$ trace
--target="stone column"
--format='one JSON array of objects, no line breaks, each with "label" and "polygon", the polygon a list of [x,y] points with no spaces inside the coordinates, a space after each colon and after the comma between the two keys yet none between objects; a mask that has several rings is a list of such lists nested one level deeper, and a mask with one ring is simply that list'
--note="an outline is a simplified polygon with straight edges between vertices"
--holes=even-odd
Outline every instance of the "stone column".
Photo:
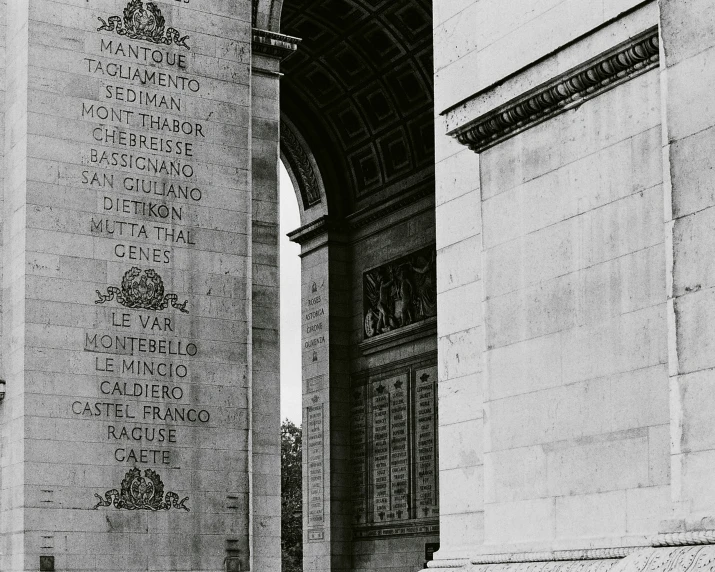
[{"label": "stone column", "polygon": [[252,264],[250,108],[251,7],[249,0],[222,1],[14,0],[7,5],[7,84],[5,152],[12,167],[5,179],[3,221],[3,373],[9,393],[0,407],[1,436],[0,563],[1,570],[248,570],[261,543],[250,538],[250,509],[262,518],[277,517],[275,506],[250,498],[249,472],[255,464],[256,443],[251,440],[252,366]]},{"label": "stone column", "polygon": [[715,108],[712,103],[715,86],[715,4],[708,0],[662,0],[661,5],[661,44],[662,86],[664,106],[664,177],[666,192],[666,233],[669,240],[669,349],[671,413],[671,480],[676,519],[666,528],[680,530],[700,527],[715,528],[715,492],[711,478],[715,464],[715,390],[713,371],[715,364],[715,264],[715,207],[713,168],[715,161]]},{"label": "stone column", "polygon": [[348,248],[339,227],[324,217],[290,234],[290,239],[301,244],[302,274],[303,461],[303,489],[304,569],[316,572],[347,571],[351,569],[351,499],[350,430],[349,338],[350,300]]},{"label": "stone column", "polygon": [[252,303],[253,368],[252,415],[252,469],[251,473],[252,507],[252,570],[279,570],[281,563],[281,518],[281,487],[280,442],[275,439],[280,433],[280,355],[279,234],[278,170],[279,166],[279,129],[280,121],[279,98],[280,61],[296,49],[295,39],[253,28],[253,41],[251,101],[252,105],[251,123],[252,135],[252,270],[253,274]]}]

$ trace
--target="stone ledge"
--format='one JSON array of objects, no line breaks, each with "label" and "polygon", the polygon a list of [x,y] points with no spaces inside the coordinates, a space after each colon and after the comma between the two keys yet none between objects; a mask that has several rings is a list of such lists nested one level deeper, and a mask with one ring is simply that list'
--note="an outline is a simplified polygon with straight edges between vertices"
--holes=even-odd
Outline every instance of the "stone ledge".
[{"label": "stone ledge", "polygon": [[369,338],[358,344],[358,346],[363,355],[368,355],[425,337],[436,334],[437,322],[436,316],[432,316],[421,321],[398,329]]},{"label": "stone ledge", "polygon": [[459,127],[450,127],[450,114],[447,115],[448,134],[477,153],[484,151],[513,136],[572,108],[658,66],[659,58],[658,29],[653,27],[623,43],[560,75]]},{"label": "stone ledge", "polygon": [[[669,572],[681,572],[694,571],[709,572],[715,570],[715,545],[707,544],[696,546],[678,546],[647,548],[643,547],[631,547],[577,551],[568,551],[538,554],[534,553],[504,554],[494,555],[493,562],[484,562],[485,558],[433,560],[423,572],[432,572],[461,570],[467,572],[661,572],[665,569]],[[710,536],[698,535],[671,539],[679,542],[712,541]],[[573,555],[571,559],[561,559],[570,552],[583,552],[579,555]]]},{"label": "stone ledge", "polygon": [[439,534],[439,521],[435,519],[419,520],[395,522],[387,524],[377,524],[356,526],[354,533],[354,540],[362,540],[400,536],[433,536]]},{"label": "stone ledge", "polygon": [[299,38],[255,28],[253,28],[252,35],[252,44],[254,52],[264,55],[281,59],[284,59],[293,54],[297,49],[302,40]]}]

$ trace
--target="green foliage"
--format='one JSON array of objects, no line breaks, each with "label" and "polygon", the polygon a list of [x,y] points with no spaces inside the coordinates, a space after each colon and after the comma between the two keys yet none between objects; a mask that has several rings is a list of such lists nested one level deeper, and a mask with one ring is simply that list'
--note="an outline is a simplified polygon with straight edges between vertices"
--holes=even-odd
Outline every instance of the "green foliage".
[{"label": "green foliage", "polygon": [[281,484],[282,514],[281,518],[282,550],[282,572],[302,572],[302,469],[302,432],[300,427],[286,419],[281,426]]}]

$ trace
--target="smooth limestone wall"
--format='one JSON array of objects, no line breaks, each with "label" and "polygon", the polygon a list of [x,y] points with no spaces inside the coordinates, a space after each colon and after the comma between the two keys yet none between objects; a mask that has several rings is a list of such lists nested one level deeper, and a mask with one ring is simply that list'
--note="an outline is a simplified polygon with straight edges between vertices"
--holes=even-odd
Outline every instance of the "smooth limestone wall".
[{"label": "smooth limestone wall", "polygon": [[[8,396],[1,406],[2,432],[0,531],[0,568],[10,571],[46,569],[69,570],[221,570],[228,555],[245,570],[249,563],[249,424],[251,296],[251,215],[249,143],[250,2],[154,2],[167,22],[163,44],[120,35],[123,10],[150,6],[116,0],[13,0],[7,7],[8,67],[5,148],[10,168],[5,177],[3,377],[8,381]],[[149,167],[144,159],[124,167],[127,154],[180,164],[178,175]],[[189,188],[189,198],[168,195],[169,186]],[[136,373],[141,361],[150,363],[156,373]],[[137,13],[137,27],[152,21],[148,12]],[[142,180],[150,193],[136,191],[136,180]]]},{"label": "smooth limestone wall", "polygon": [[535,549],[566,549],[638,543],[640,537],[655,534],[669,510],[669,429],[665,268],[662,185],[659,74],[654,70],[482,153],[481,162],[486,345],[485,412],[485,544],[496,546],[520,545]]},{"label": "smooth limestone wall", "polygon": [[479,156],[443,134],[444,126],[439,117],[436,123],[436,214],[439,381],[440,515],[440,553],[452,557],[467,556],[483,539],[483,364],[484,336],[482,302],[483,296],[481,261],[481,226]]},{"label": "smooth limestone wall", "polygon": [[[479,115],[658,23],[658,8],[655,2],[562,0],[540,3],[452,0],[435,3],[436,193],[439,303],[441,544],[438,560],[525,549],[553,549],[641,543],[669,516],[669,414],[667,376],[666,269],[660,168],[660,92],[656,71],[623,86],[478,155],[450,139],[442,112],[485,89],[465,112]],[[552,52],[585,34],[590,34],[552,57]],[[531,64],[536,64],[499,85],[500,80]]]},{"label": "smooth limestone wall", "polygon": [[712,340],[712,317],[715,309],[712,234],[714,209],[712,168],[713,162],[712,146],[715,139],[715,115],[712,104],[712,90],[715,85],[715,34],[711,23],[715,20],[715,4],[706,0],[699,0],[686,3],[668,0],[661,3],[661,24],[664,108],[664,144],[666,203],[668,215],[669,249],[672,253],[672,280],[669,284],[671,336],[669,341],[671,388],[673,497],[676,511],[669,530],[682,530],[714,527],[715,495],[707,477],[715,462],[715,441],[712,427],[714,395],[712,385],[715,356]]},{"label": "smooth limestone wall", "polygon": [[641,0],[545,0],[537,2],[530,0],[513,0],[507,3],[500,0],[446,0],[434,3],[435,79],[435,108],[438,113],[562,47],[569,42],[589,32],[634,7],[642,4]]}]

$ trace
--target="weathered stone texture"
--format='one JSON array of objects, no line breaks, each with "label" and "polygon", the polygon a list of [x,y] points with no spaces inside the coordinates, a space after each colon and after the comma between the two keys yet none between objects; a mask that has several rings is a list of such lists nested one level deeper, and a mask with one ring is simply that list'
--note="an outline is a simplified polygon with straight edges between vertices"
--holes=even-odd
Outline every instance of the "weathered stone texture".
[{"label": "weathered stone texture", "polygon": [[[259,537],[249,551],[249,451],[255,452],[256,488],[262,475],[277,477],[275,467],[262,469],[260,455],[267,453],[274,465],[279,452],[269,436],[249,446],[251,369],[251,220],[249,118],[250,2],[204,6],[159,2],[154,6],[179,35],[163,43],[119,35],[116,23],[97,29],[130,5],[119,1],[79,1],[21,0],[7,5],[7,74],[4,135],[10,173],[4,170],[4,265],[3,296],[12,309],[3,316],[3,376],[8,382],[8,397],[2,405],[2,496],[0,503],[2,570],[37,570],[41,556],[53,557],[58,570],[218,570],[228,555],[241,558],[243,568],[267,555]],[[99,158],[104,151],[181,162],[180,174],[150,173],[149,159],[122,166]],[[276,495],[253,499],[254,514],[275,529],[279,509]],[[199,194],[182,198],[140,189],[141,181],[155,185],[180,184]],[[137,294],[158,275],[164,289],[138,302]],[[147,376],[123,364],[147,359],[155,372]],[[140,271],[133,294],[123,283],[133,265]],[[158,362],[186,369],[159,374]],[[273,405],[277,394],[265,391],[256,398]],[[164,128],[140,113],[169,118]],[[141,29],[154,17],[145,13],[133,23]],[[184,419],[164,413],[174,407],[185,408]],[[151,506],[131,507],[143,493]],[[158,384],[158,394],[146,394],[145,384]],[[185,77],[174,86],[162,74]],[[162,104],[146,97],[155,95],[174,103]],[[139,340],[125,347],[115,337]],[[134,483],[132,488],[120,490],[124,478]],[[128,477],[135,465],[141,475]],[[180,45],[186,35],[191,49]]]},{"label": "weathered stone texture", "polygon": [[[666,372],[665,283],[662,219],[658,75],[652,72],[482,154],[483,196],[487,370],[485,465],[487,543],[493,545],[554,543],[566,549],[578,538],[628,537],[628,510],[636,510],[637,497],[626,502],[628,492],[657,484],[650,479],[649,428],[668,424],[668,390]],[[519,172],[499,168],[503,156],[516,156]],[[516,525],[516,515],[541,525],[531,530]],[[651,515],[650,532],[655,532],[661,515]],[[665,446],[654,454],[667,459]],[[641,508],[639,533],[644,526]]]},{"label": "weathered stone texture", "polygon": [[705,484],[705,475],[713,460],[713,439],[703,428],[710,423],[708,387],[715,362],[708,326],[713,307],[711,258],[712,254],[712,235],[706,230],[711,224],[713,205],[711,162],[705,150],[712,146],[714,117],[709,95],[715,77],[711,63],[714,52],[713,5],[708,2],[698,1],[686,3],[665,2],[661,5],[664,64],[663,72],[664,92],[667,96],[664,115],[666,123],[664,147],[666,187],[669,192],[666,215],[670,223],[669,245],[672,249],[670,286],[672,328],[669,346],[671,389],[673,496],[677,526],[691,526],[715,510],[715,499]]}]

